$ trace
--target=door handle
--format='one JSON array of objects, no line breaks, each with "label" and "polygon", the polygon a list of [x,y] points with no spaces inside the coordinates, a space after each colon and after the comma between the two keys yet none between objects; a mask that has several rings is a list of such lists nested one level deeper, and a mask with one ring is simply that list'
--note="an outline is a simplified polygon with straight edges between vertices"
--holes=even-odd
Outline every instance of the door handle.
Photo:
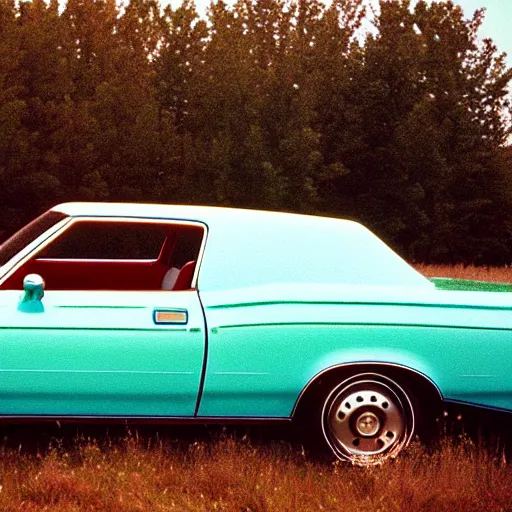
[{"label": "door handle", "polygon": [[186,325],[188,322],[188,311],[184,309],[176,309],[156,308],[153,312],[153,320],[155,324],[174,325]]}]

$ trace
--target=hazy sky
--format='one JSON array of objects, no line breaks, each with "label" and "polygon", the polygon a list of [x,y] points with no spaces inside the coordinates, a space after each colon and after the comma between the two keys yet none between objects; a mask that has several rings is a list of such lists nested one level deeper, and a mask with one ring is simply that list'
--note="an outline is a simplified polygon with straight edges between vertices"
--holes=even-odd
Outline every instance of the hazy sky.
[{"label": "hazy sky", "polygon": [[482,37],[492,38],[499,50],[507,52],[507,61],[509,66],[512,66],[512,0],[458,0],[457,3],[463,7],[466,17],[470,17],[475,10],[482,7],[486,7],[486,16],[480,32]]},{"label": "hazy sky", "polygon": [[[454,1],[463,7],[466,17],[471,17],[474,11],[479,8],[483,7],[487,8],[485,20],[481,29],[481,37],[488,37],[492,38],[499,50],[507,52],[507,62],[512,67],[512,0],[456,0]],[[210,3],[210,0],[195,0],[196,5],[200,13],[204,13],[207,7]],[[181,0],[170,0],[174,6],[181,4]],[[376,3],[376,0],[368,0],[369,3]],[[163,4],[167,0],[162,0]]]}]

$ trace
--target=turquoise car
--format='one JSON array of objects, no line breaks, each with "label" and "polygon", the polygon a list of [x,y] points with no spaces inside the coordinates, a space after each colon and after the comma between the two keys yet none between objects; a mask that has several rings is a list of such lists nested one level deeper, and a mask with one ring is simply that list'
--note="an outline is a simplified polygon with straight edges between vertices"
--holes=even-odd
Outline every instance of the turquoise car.
[{"label": "turquoise car", "polygon": [[0,245],[0,416],[13,419],[126,419],[150,421],[246,422],[308,420],[308,436],[317,437],[340,459],[359,464],[373,464],[397,455],[421,426],[435,417],[446,402],[512,411],[512,292],[484,290],[468,282],[469,290],[448,290],[450,282],[427,280],[362,225],[351,221],[291,214],[212,207],[105,203],[67,203],[54,207]]}]

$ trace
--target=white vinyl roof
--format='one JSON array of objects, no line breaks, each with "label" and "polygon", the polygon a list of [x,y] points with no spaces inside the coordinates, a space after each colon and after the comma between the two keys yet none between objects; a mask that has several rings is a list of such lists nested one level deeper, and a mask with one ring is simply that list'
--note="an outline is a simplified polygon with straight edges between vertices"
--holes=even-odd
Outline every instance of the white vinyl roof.
[{"label": "white vinyl roof", "polygon": [[200,290],[215,291],[281,283],[306,283],[433,287],[432,283],[410,266],[376,236],[359,223],[348,220],[275,212],[204,206],[166,205],[131,203],[84,203],[63,203],[52,209],[74,217],[83,216],[114,217],[198,221],[208,225],[208,237],[199,275],[198,285]]},{"label": "white vinyl roof", "polygon": [[174,219],[206,222],[207,220],[217,222],[232,220],[234,216],[249,219],[258,219],[262,222],[280,221],[278,219],[286,219],[290,220],[294,218],[298,223],[307,219],[313,219],[317,222],[328,221],[345,222],[349,223],[353,221],[280,212],[209,206],[183,205],[136,203],[113,203],[71,202],[57,205],[51,209],[75,217],[80,216],[95,217],[130,217],[152,219]]}]

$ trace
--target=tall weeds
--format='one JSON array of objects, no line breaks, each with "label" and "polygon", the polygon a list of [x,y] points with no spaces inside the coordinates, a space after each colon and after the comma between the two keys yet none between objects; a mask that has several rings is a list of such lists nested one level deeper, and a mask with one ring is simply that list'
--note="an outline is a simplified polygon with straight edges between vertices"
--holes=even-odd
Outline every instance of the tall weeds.
[{"label": "tall weeds", "polygon": [[374,511],[431,510],[435,511],[510,510],[512,502],[512,467],[503,457],[493,456],[467,439],[445,439],[437,450],[428,453],[420,444],[413,444],[403,456],[380,467],[365,469],[336,463],[326,464],[314,463],[306,459],[294,448],[282,443],[256,447],[248,440],[222,436],[213,441],[198,441],[190,443],[175,443],[129,436],[114,443],[81,438],[68,448],[52,447],[44,453],[20,453],[15,449],[3,447],[0,454],[0,507],[1,511],[28,510],[70,511],[75,510],[130,511],[188,510],[199,511],[299,511],[339,510],[360,512],[361,508]]}]

